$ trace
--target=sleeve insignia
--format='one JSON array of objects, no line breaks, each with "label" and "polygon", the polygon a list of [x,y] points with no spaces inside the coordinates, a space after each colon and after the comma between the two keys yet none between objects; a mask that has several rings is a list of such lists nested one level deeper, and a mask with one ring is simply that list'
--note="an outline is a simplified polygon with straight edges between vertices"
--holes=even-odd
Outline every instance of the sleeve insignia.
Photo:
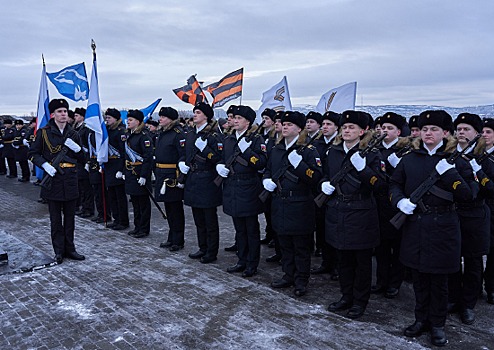
[{"label": "sleeve insignia", "polygon": [[180,142],[180,147],[184,147],[185,145],[185,139],[182,139],[178,142]]},{"label": "sleeve insignia", "polygon": [[458,186],[459,185],[461,184],[461,181],[455,181],[452,186],[453,190],[457,190],[456,189]]},{"label": "sleeve insignia", "polygon": [[262,144],[260,145],[261,149],[262,152],[266,152],[267,150],[267,148],[265,144]]},{"label": "sleeve insignia", "polygon": [[316,164],[317,166],[321,167],[322,165],[321,159],[319,158],[315,158]]},{"label": "sleeve insignia", "polygon": [[145,147],[150,147],[151,145],[151,141],[147,140],[145,140],[144,143]]},{"label": "sleeve insignia", "polygon": [[310,178],[312,178],[312,176],[314,172],[315,171],[311,169],[309,168],[308,168],[305,173],[306,173],[306,175]]},{"label": "sleeve insignia", "polygon": [[377,181],[377,177],[376,176],[372,176],[370,179],[370,183],[373,187],[376,181]]},{"label": "sleeve insignia", "polygon": [[218,143],[217,146],[219,151],[222,151],[223,149],[223,143]]},{"label": "sleeve insignia", "polygon": [[207,158],[211,160],[214,155],[211,151],[209,154],[208,152]]},{"label": "sleeve insignia", "polygon": [[253,156],[250,158],[250,162],[254,164],[254,166],[259,159],[257,157]]},{"label": "sleeve insignia", "polygon": [[485,177],[484,177],[481,182],[481,185],[485,187],[487,183],[489,180],[489,178]]},{"label": "sleeve insignia", "polygon": [[386,172],[386,166],[385,162],[381,160],[380,164],[381,168],[381,171]]}]

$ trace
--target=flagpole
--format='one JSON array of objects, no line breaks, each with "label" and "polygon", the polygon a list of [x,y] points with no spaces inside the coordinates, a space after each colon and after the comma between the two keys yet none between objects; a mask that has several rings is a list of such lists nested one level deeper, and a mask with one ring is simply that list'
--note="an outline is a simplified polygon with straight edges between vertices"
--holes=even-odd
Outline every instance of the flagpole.
[{"label": "flagpole", "polygon": [[[241,81],[242,91],[243,93],[243,66],[242,68],[242,77]],[[240,95],[240,100],[239,102],[241,102],[238,104],[242,105],[242,94],[243,96],[242,92]]]},{"label": "flagpole", "polygon": [[203,90],[201,85],[198,81],[196,77],[197,74],[194,74],[194,79],[197,81],[199,89],[200,89],[202,94],[204,97],[206,103],[209,104],[208,99],[207,101],[207,97]]}]

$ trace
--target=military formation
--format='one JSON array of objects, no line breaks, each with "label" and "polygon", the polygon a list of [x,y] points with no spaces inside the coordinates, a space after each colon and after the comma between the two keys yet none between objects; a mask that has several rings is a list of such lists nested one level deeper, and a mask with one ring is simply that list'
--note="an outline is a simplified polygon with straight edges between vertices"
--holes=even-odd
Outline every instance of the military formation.
[{"label": "military formation", "polygon": [[[27,159],[45,172],[41,185],[40,200],[48,202],[55,259],[60,264],[65,259],[85,260],[74,245],[75,215],[101,223],[114,230],[125,230],[136,239],[149,236],[152,203],[158,206],[169,227],[168,236],[159,246],[174,252],[184,249],[185,224],[184,205],[191,208],[197,235],[197,248],[187,256],[207,265],[217,260],[219,245],[218,206],[233,220],[235,245],[224,249],[237,253],[238,261],[226,270],[251,279],[258,271],[261,243],[275,247],[275,254],[266,258],[267,262],[281,262],[282,274],[270,284],[272,288],[292,288],[295,297],[306,295],[311,274],[329,274],[332,281],[339,281],[341,295],[328,305],[328,310],[356,319],[364,314],[373,293],[392,299],[396,297],[404,280],[412,280],[415,297],[415,322],[404,330],[405,337],[417,337],[428,331],[432,345],[446,345],[445,321],[448,313],[457,312],[465,325],[475,323],[475,305],[485,289],[488,303],[494,304],[494,243],[491,210],[494,206],[494,120],[463,112],[454,119],[444,110],[429,110],[407,119],[391,111],[375,119],[366,112],[349,110],[340,114],[329,111],[325,113],[263,110],[260,124],[256,124],[256,112],[248,106],[229,106],[226,118],[215,121],[212,107],[202,102],[193,107],[193,117],[184,121],[172,107],[161,107],[158,121],[146,121],[141,110],[129,110],[125,126],[118,110],[110,107],[104,112],[108,133],[108,161],[100,165],[97,160],[95,134],[84,124],[85,110],[80,107],[71,112],[65,99],[56,99],[49,102],[50,122],[34,134],[35,119],[26,128],[22,122],[4,118],[0,146],[0,173],[17,179],[17,161],[22,172],[19,181],[29,181],[31,173]],[[261,238],[259,215],[265,215],[265,238]],[[311,266],[312,255],[322,256],[321,266]],[[133,228],[129,221],[129,197],[133,213]],[[373,260],[376,273],[373,285]]]}]

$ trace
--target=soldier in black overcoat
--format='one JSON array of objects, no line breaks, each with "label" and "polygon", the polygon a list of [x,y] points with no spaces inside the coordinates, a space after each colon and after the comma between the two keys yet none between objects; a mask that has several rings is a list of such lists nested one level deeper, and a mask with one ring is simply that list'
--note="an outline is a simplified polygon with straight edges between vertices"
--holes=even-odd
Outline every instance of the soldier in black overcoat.
[{"label": "soldier in black overcoat", "polygon": [[21,178],[18,179],[19,182],[29,182],[30,178],[30,173],[28,161],[28,152],[29,148],[28,135],[27,127],[24,124],[23,120],[20,119],[15,121],[15,128],[14,139],[12,143],[14,150],[15,161],[19,163],[19,166],[21,170]]},{"label": "soldier in black overcoat", "polygon": [[[379,227],[376,202],[373,192],[381,180],[379,176],[381,155],[374,147],[364,158],[358,152],[367,146],[372,137],[372,132],[367,130],[371,117],[368,113],[350,110],[343,113],[340,119],[341,142],[336,142],[328,149],[325,164],[325,180],[321,185],[322,192],[329,196],[326,206],[325,225],[327,242],[338,250],[338,267],[341,296],[340,300],[329,305],[328,310],[334,312],[348,309],[347,316],[351,318],[358,318],[363,315],[369,301],[372,275],[372,252],[379,242]],[[350,171],[338,182],[332,184],[331,180],[346,163],[351,165]]]},{"label": "soldier in black overcoat", "polygon": [[171,251],[177,251],[183,249],[184,245],[185,219],[183,201],[183,186],[177,183],[179,160],[184,157],[185,151],[185,141],[186,135],[179,123],[178,117],[178,113],[173,107],[162,107],[159,112],[159,121],[160,129],[158,129],[157,137],[155,143],[155,167],[154,171],[156,180],[155,185],[155,196],[158,201],[163,201],[168,221],[169,230],[167,240],[161,243],[160,247],[168,248]]},{"label": "soldier in black overcoat", "polygon": [[[416,337],[429,330],[431,331],[431,341],[434,345],[443,346],[447,341],[444,328],[447,315],[448,295],[448,274],[457,272],[460,268],[461,242],[460,225],[454,202],[472,200],[476,194],[476,189],[460,174],[471,173],[471,169],[466,161],[460,158],[454,165],[445,161],[456,148],[456,141],[447,137],[447,130],[453,126],[451,116],[443,110],[422,111],[418,119],[418,125],[421,129],[420,138],[413,141],[414,149],[401,159],[391,178],[390,189],[390,202],[408,217],[403,226],[400,259],[403,264],[411,269],[415,296],[415,323],[405,329],[405,336]],[[434,171],[441,175],[434,187],[416,203],[410,202],[410,196]]]},{"label": "soldier in black overcoat", "polygon": [[104,164],[105,184],[107,189],[109,206],[113,217],[113,223],[106,226],[114,230],[123,230],[129,227],[128,199],[125,190],[125,182],[124,178],[125,168],[125,152],[126,130],[121,118],[121,114],[116,108],[108,108],[105,113],[105,117],[108,134],[108,161]]},{"label": "soldier in black overcoat", "polygon": [[[313,275],[330,273],[330,280],[337,281],[339,277],[337,269],[338,253],[336,249],[328,243],[325,237],[325,213],[326,209],[324,205],[320,208],[316,207],[316,236],[323,237],[322,249],[321,254],[322,258],[321,265],[310,270]],[[321,126],[322,137],[315,141],[314,145],[318,151],[323,165],[324,170],[326,166],[327,152],[334,142],[338,134],[339,124],[341,114],[330,111],[326,111],[322,116]]]},{"label": "soldier in black overcoat", "polygon": [[387,135],[377,147],[381,153],[382,159],[382,171],[384,180],[379,187],[375,194],[378,207],[380,234],[380,241],[379,246],[375,248],[376,262],[376,284],[372,286],[371,293],[383,293],[385,297],[391,299],[397,296],[404,277],[404,268],[399,259],[401,240],[401,229],[397,229],[389,222],[399,211],[396,207],[392,206],[389,200],[389,182],[395,168],[398,164],[402,156],[399,151],[410,143],[409,139],[400,137],[403,128],[406,122],[405,117],[393,112],[387,112],[381,118],[381,123],[382,132]]},{"label": "soldier in black overcoat", "polygon": [[[494,214],[494,194],[490,193],[485,193],[486,202],[491,212],[490,221],[490,239],[489,252],[487,256],[484,273],[483,272],[484,288],[487,294],[487,302],[490,304],[494,304]],[[483,128],[482,135],[485,142],[485,148],[484,152],[490,154],[491,156],[486,158],[481,163],[482,169],[491,183],[494,181],[494,118],[485,118],[483,121]]]},{"label": "soldier in black overcoat", "polygon": [[15,137],[16,130],[13,126],[13,121],[9,118],[4,118],[4,128],[1,130],[2,134],[2,138],[4,147],[2,148],[3,152],[3,156],[6,158],[7,162],[8,169],[8,173],[7,178],[17,178],[17,167],[15,159],[14,149],[12,144]]},{"label": "soldier in black overcoat", "polygon": [[136,238],[140,238],[148,236],[150,232],[151,204],[149,196],[152,190],[151,177],[153,165],[153,146],[152,141],[149,137],[142,129],[146,126],[143,122],[144,116],[141,110],[128,110],[127,123],[128,129],[126,134],[125,147],[125,189],[127,194],[130,195],[134,213],[134,229],[128,234]]},{"label": "soldier in black overcoat", "polygon": [[93,130],[89,130],[88,146],[89,152],[89,156],[87,159],[87,164],[89,167],[88,174],[89,172],[89,182],[92,188],[94,196],[94,201],[96,208],[96,215],[91,220],[97,223],[103,223],[107,226],[112,220],[108,197],[107,188],[104,182],[104,170],[102,166],[98,161],[96,151],[96,135]]},{"label": "soldier in black overcoat", "polygon": [[233,133],[224,139],[224,146],[221,163],[217,164],[216,169],[219,175],[224,178],[223,183],[223,212],[232,217],[235,228],[238,260],[236,264],[227,268],[228,273],[243,272],[242,277],[251,277],[256,274],[260,256],[260,230],[258,216],[263,210],[263,205],[259,199],[259,195],[262,189],[261,180],[257,173],[266,166],[266,150],[262,138],[255,133],[256,127],[251,127],[256,117],[255,111],[247,106],[237,106],[234,111],[233,126]]},{"label": "soldier in black overcoat", "polygon": [[[81,150],[79,135],[68,124],[68,102],[64,99],[55,99],[49,102],[50,120],[46,126],[37,131],[35,140],[28,153],[30,160],[37,166],[43,169],[51,179],[51,186],[41,188],[41,197],[47,200],[50,214],[51,232],[51,237],[57,263],[62,264],[64,257],[76,260],[82,260],[86,258],[77,252],[74,244],[75,212],[76,201],[79,195],[76,163],[84,163],[84,155]],[[65,149],[66,153],[56,168],[52,164],[57,155]],[[62,169],[62,173],[57,169]]]},{"label": "soldier in black overcoat", "polygon": [[[484,198],[490,191],[494,185],[491,181],[483,181],[484,178],[488,179],[475,159],[480,156],[485,146],[485,141],[481,139],[477,143],[477,147],[472,147],[465,152],[464,159],[469,162],[473,170],[463,176],[466,180],[480,186],[481,193],[471,201],[458,201],[455,206],[460,220],[461,238],[461,251],[462,263],[458,272],[450,275],[448,281],[449,312],[459,312],[461,321],[465,324],[472,324],[475,320],[474,308],[482,288],[483,256],[488,254],[489,250],[490,226],[490,211]],[[473,139],[478,133],[482,132],[483,122],[477,114],[460,113],[454,121],[458,143],[457,148],[460,151],[466,148],[469,140]]]},{"label": "soldier in black overcoat", "polygon": [[281,279],[275,280],[270,284],[274,288],[286,288],[294,285],[294,295],[299,296],[305,295],[310,275],[311,251],[311,242],[315,226],[315,206],[312,188],[322,178],[322,164],[318,153],[314,146],[310,145],[305,147],[306,136],[300,132],[305,128],[305,116],[299,112],[288,111],[284,113],[281,120],[283,125],[282,132],[283,137],[271,151],[263,180],[264,189],[272,193],[272,218],[273,228],[277,232],[282,254],[282,264],[284,275]]},{"label": "soldier in black overcoat", "polygon": [[180,172],[186,175],[184,187],[184,204],[191,207],[197,234],[199,251],[189,254],[190,258],[197,259],[206,264],[216,261],[219,247],[219,229],[217,211],[217,207],[222,204],[222,189],[213,183],[217,175],[215,168],[216,164],[221,160],[221,154],[223,147],[221,137],[217,131],[211,130],[214,111],[208,104],[201,102],[193,107],[195,128],[187,134],[185,155],[179,162]]}]

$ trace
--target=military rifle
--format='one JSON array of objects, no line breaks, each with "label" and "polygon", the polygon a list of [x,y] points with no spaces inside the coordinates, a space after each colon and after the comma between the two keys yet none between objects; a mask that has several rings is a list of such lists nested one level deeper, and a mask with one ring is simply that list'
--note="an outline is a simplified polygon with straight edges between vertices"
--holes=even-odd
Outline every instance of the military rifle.
[{"label": "military rifle", "polygon": [[[210,129],[202,135],[200,136],[203,141],[207,139],[215,130],[218,121],[214,121],[211,125],[210,123]],[[192,166],[195,161],[197,156],[198,156],[199,150],[197,147],[194,147],[193,151],[192,149],[192,154],[187,165],[187,166],[192,167]],[[180,173],[177,178],[177,183],[182,184],[184,184],[187,175],[181,172]]]},{"label": "military rifle", "polygon": [[[237,162],[244,166],[248,166],[248,162],[241,157],[241,153],[240,149],[237,149],[227,163],[225,164],[226,168],[230,170],[230,174],[234,174],[233,165]],[[266,121],[264,119],[254,132],[255,126],[250,128],[251,133],[247,136],[248,131],[244,132],[237,140],[234,149],[245,136],[248,143],[257,135],[262,131],[262,127]],[[213,182],[219,187],[221,185],[224,179],[222,176],[218,175]]]},{"label": "military rifle", "polygon": [[[58,154],[57,155],[52,161],[51,165],[55,168],[58,173],[62,175],[64,174],[64,170],[60,167],[60,164],[64,158],[68,151],[68,147],[66,145],[65,147],[65,142],[69,136],[68,134],[64,139],[64,142],[62,143],[62,147]],[[40,186],[41,186],[48,190],[51,190],[52,181],[53,177],[51,176],[45,171],[45,174],[40,184]]]},{"label": "military rifle", "polygon": [[[291,166],[291,164],[287,159],[286,162],[274,175],[272,179],[277,185],[278,189],[282,190],[280,186],[280,181],[285,174]],[[316,139],[319,139],[323,132],[320,131],[310,139],[309,142],[297,149],[296,153],[300,155],[303,153],[306,148],[313,144]],[[263,204],[267,200],[271,193],[271,192],[265,189],[260,193],[259,198]]]},{"label": "military rifle", "polygon": [[[435,167],[432,172],[424,182],[412,192],[409,199],[411,203],[417,204],[423,197],[435,184],[439,180],[440,176]],[[449,164],[453,164],[457,159],[465,154],[478,140],[481,136],[481,134],[477,134],[475,138],[468,142],[467,146],[461,151],[457,150],[453,153],[446,159]],[[396,229],[400,229],[406,220],[407,214],[400,211],[394,215],[390,222]]]}]

